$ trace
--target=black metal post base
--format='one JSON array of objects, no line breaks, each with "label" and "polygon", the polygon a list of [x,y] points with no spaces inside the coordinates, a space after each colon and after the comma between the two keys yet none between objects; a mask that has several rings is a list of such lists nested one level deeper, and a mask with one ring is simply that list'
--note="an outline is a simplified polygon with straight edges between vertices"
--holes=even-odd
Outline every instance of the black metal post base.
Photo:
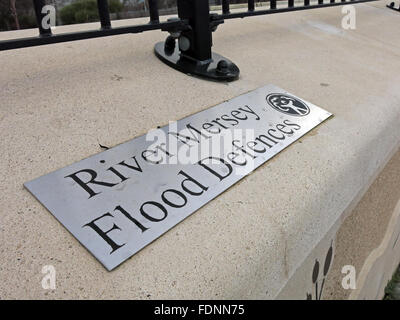
[{"label": "black metal post base", "polygon": [[184,73],[204,78],[210,80],[228,82],[238,79],[240,71],[238,67],[230,60],[216,53],[212,52],[212,59],[205,61],[200,61],[186,56],[180,52],[178,46],[166,46],[164,42],[160,42],[155,45],[154,50],[156,56],[162,61],[173,68]]},{"label": "black metal post base", "polygon": [[396,3],[392,2],[388,5],[387,6],[387,7],[393,10],[400,12],[400,3],[399,5],[398,9],[397,7],[396,9],[395,4]]}]

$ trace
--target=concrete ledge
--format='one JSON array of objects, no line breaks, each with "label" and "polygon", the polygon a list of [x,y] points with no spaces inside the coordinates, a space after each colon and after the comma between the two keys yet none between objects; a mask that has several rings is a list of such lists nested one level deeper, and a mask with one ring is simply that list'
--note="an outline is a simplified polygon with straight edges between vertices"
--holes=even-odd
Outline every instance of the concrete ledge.
[{"label": "concrete ledge", "polygon": [[[0,187],[0,273],[1,277],[0,298],[126,298],[130,299],[237,298],[304,298],[314,288],[310,276],[316,258],[323,262],[328,246],[333,243],[336,254],[336,233],[400,145],[399,38],[393,34],[399,23],[399,14],[385,7],[386,1],[357,5],[357,30],[345,30],[340,27],[342,16],[340,7],[226,21],[214,35],[214,50],[227,56],[241,68],[241,77],[238,81],[226,84],[203,81],[180,73],[162,64],[152,53],[153,45],[167,35],[157,31],[0,52],[0,133],[0,167],[3,177]],[[113,146],[139,135],[152,128],[186,116],[271,82],[332,112],[335,116],[264,165],[112,272],[107,272],[23,187],[24,182],[101,151],[98,144]],[[57,289],[49,291],[41,288],[42,266],[53,264],[57,271]],[[338,291],[337,283],[330,282],[328,273],[323,296],[349,297]],[[57,27],[58,32],[97,28],[97,24]],[[344,250],[341,259],[334,255],[330,273],[340,268],[342,263],[348,264]],[[32,30],[0,34],[0,39],[35,34]],[[356,263],[360,277],[366,279],[366,256]],[[382,244],[391,222],[373,246]],[[304,269],[304,282],[295,282],[302,273]],[[357,235],[344,235],[347,242]],[[285,293],[295,283],[292,294]],[[118,20],[117,25],[133,22]]]},{"label": "concrete ledge", "polygon": [[[315,265],[319,263],[318,286],[318,297],[325,299],[381,299],[384,294],[384,289],[398,265],[400,260],[400,246],[399,242],[400,226],[400,187],[400,151],[397,151],[354,208],[350,206],[312,252],[279,294],[278,298],[289,299],[304,294],[304,287],[312,298],[316,297],[316,286],[313,280],[313,272]],[[354,266],[356,279],[355,289],[345,289],[342,285],[343,279],[348,272],[341,273],[344,266]],[[325,276],[322,268],[326,263],[330,247],[334,252],[329,264],[329,271]]]}]

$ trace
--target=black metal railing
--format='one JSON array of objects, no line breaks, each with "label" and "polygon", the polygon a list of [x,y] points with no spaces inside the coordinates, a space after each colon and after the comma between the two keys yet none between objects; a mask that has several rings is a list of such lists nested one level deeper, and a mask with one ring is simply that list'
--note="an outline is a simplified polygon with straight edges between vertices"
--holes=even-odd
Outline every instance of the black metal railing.
[{"label": "black metal railing", "polygon": [[[286,7],[282,7],[277,8],[277,4],[277,0],[270,0],[270,7],[267,9],[255,10],[240,12],[223,14],[218,16],[223,19],[242,18],[252,16],[264,15],[271,14],[288,12],[293,11],[316,9],[325,7],[340,6],[348,4],[353,4],[366,2],[377,1],[375,0],[328,0],[324,0],[318,0],[311,4],[309,0],[303,0],[302,5],[296,6],[294,0],[288,0]],[[282,3],[287,1],[279,1],[278,3]]]},{"label": "black metal railing", "polygon": [[164,31],[175,30],[183,30],[189,27],[188,21],[179,20],[167,21],[160,24],[159,20],[157,4],[157,0],[149,0],[150,16],[150,22],[147,24],[142,24],[130,26],[118,27],[112,27],[110,17],[109,9],[107,0],[97,0],[98,10],[101,28],[98,30],[91,30],[68,33],[53,34],[51,28],[52,27],[45,28],[42,26],[42,22],[47,13],[42,13],[42,9],[45,5],[45,0],[33,0],[35,14],[39,32],[39,36],[37,37],[20,38],[0,41],[0,51],[27,47],[43,45],[94,38],[103,37],[129,33],[138,33],[146,31],[160,29]]},{"label": "black metal railing", "polygon": [[35,12],[39,33],[38,37],[20,38],[0,41],[0,51],[35,46],[71,41],[130,33],[138,33],[157,29],[169,32],[166,41],[155,44],[155,53],[163,62],[180,71],[220,81],[229,81],[239,78],[239,69],[235,64],[227,59],[211,51],[212,43],[212,33],[217,29],[218,25],[229,19],[313,9],[374,1],[377,0],[312,0],[302,0],[301,3],[294,0],[279,1],[278,5],[276,0],[269,0],[269,8],[255,9],[255,0],[248,0],[247,10],[231,12],[229,0],[222,0],[222,13],[210,13],[209,0],[177,0],[178,17],[172,18],[160,23],[157,0],[148,0],[150,19],[149,23],[122,27],[112,27],[107,0],[97,0],[97,4],[101,27],[97,30],[91,30],[69,33],[54,34],[49,26],[43,25],[43,20],[47,14],[42,12],[45,5],[45,0],[33,0]]}]

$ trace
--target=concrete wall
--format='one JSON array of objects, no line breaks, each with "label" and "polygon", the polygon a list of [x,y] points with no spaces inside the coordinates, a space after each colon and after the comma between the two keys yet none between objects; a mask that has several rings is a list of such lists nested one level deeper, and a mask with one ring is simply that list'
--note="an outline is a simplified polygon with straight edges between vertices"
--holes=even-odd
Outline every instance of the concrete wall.
[{"label": "concrete wall", "polygon": [[[307,258],[303,265],[298,269],[277,298],[287,299],[298,298],[311,294],[311,299],[365,299],[381,299],[384,295],[384,289],[400,262],[400,169],[400,151],[397,151],[353,209],[345,210],[344,215]],[[348,265],[354,266],[356,278],[355,288],[342,286],[343,279],[349,274],[348,269],[341,270]],[[317,281],[313,277],[313,270],[319,266]],[[303,289],[307,287],[307,295]]]}]

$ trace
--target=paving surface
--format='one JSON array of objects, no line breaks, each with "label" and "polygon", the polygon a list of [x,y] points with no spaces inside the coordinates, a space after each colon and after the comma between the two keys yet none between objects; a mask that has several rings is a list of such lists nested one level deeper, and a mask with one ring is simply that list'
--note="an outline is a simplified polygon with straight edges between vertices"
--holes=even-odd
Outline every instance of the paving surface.
[{"label": "paving surface", "polygon": [[[398,13],[385,8],[386,1],[357,5],[357,30],[341,29],[342,9],[338,7],[226,21],[214,35],[214,51],[227,56],[242,69],[239,81],[226,84],[208,82],[179,73],[162,64],[152,53],[153,44],[167,36],[158,31],[0,52],[0,169],[2,173],[0,188],[0,298],[269,298],[273,298],[348,206],[367,186],[399,146],[400,96],[400,38],[396,36],[400,17]],[[113,146],[146,132],[150,129],[181,118],[271,82],[332,112],[335,116],[167,233],[112,272],[107,272],[23,187],[23,183],[101,151],[99,144]],[[41,285],[43,265],[54,265],[57,273],[57,290],[44,290]],[[35,34],[32,30],[0,34],[1,39]],[[78,30],[98,25],[59,27],[57,32]]]}]

